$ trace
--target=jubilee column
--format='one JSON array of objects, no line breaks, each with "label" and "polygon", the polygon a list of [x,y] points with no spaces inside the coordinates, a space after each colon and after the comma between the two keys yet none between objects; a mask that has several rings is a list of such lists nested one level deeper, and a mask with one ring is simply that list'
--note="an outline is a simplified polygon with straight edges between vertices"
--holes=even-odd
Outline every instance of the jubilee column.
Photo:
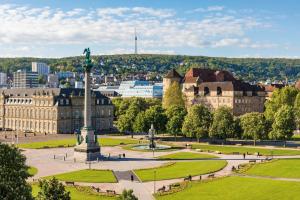
[{"label": "jubilee column", "polygon": [[90,49],[86,48],[83,53],[85,56],[85,60],[83,66],[85,74],[85,78],[84,105],[84,125],[81,130],[81,131],[77,136],[77,144],[74,149],[74,158],[77,160],[83,161],[90,160],[95,160],[101,156],[100,151],[100,147],[96,136],[92,127],[91,118],[91,94],[90,77],[90,73],[93,65],[90,56]]}]

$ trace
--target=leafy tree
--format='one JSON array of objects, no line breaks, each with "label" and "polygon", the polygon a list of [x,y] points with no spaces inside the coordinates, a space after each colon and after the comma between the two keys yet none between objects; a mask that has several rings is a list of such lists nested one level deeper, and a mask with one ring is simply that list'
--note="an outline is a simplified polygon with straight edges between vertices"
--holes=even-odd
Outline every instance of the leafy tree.
[{"label": "leafy tree", "polygon": [[31,187],[26,181],[26,179],[31,176],[28,172],[29,167],[25,165],[25,160],[26,160],[25,156],[21,154],[20,150],[15,147],[0,143],[0,199],[8,200],[12,199],[25,200],[29,200],[33,199],[31,192]]},{"label": "leafy tree", "polygon": [[147,123],[148,123],[145,116],[145,112],[144,111],[140,112],[136,117],[133,125],[133,131],[136,132],[140,133],[143,132],[147,132],[147,126],[148,128]]},{"label": "leafy tree", "polygon": [[243,130],[243,138],[249,138],[254,140],[254,145],[256,144],[256,140],[266,138],[267,136],[266,127],[266,123],[264,115],[261,113],[255,112],[251,112],[253,113],[248,113],[241,116],[241,126]]},{"label": "leafy tree", "polygon": [[292,136],[295,129],[295,123],[294,118],[293,107],[287,105],[283,105],[276,113],[274,119],[274,121],[272,125],[272,130],[269,135],[271,139],[284,139],[282,140],[290,139]]},{"label": "leafy tree", "polygon": [[294,112],[295,118],[296,128],[299,129],[300,127],[300,92],[299,92],[296,97],[294,104]]},{"label": "leafy tree", "polygon": [[174,105],[179,106],[184,106],[184,101],[182,91],[179,83],[177,82],[173,82],[170,86],[165,92],[164,96],[163,97],[163,106],[166,110],[169,107]]},{"label": "leafy tree", "polygon": [[234,128],[235,130],[234,123],[234,118],[233,116],[230,108],[222,106],[215,110],[215,111],[213,114],[213,121],[210,128],[209,133],[210,137],[214,138],[225,139],[229,137],[234,137]]},{"label": "leafy tree", "polygon": [[167,118],[164,112],[164,110],[161,106],[157,105],[156,106],[152,106],[148,109],[145,112],[145,127],[146,131],[150,129],[151,125],[152,124],[153,124],[157,132],[161,132],[165,131],[165,126],[167,122]]},{"label": "leafy tree", "polygon": [[298,91],[297,89],[293,87],[288,86],[281,89],[275,89],[272,95],[271,99],[267,100],[265,104],[265,115],[266,119],[272,122],[274,121],[274,118],[275,114],[281,106],[286,105],[290,106],[294,106],[294,104]]},{"label": "leafy tree", "polygon": [[175,141],[177,136],[177,135],[182,133],[182,127],[184,120],[185,115],[186,117],[187,112],[185,108],[186,107],[173,105],[174,106],[169,107],[165,112],[168,119],[167,126],[166,124],[167,131],[173,135],[175,135]]},{"label": "leafy tree", "polygon": [[40,190],[37,197],[38,200],[69,200],[71,199],[69,191],[66,191],[64,185],[58,181],[54,176],[52,179],[48,180],[43,180],[39,181],[39,184]]},{"label": "leafy tree", "polygon": [[242,138],[242,135],[243,131],[241,125],[241,121],[240,117],[234,117],[234,137],[236,138],[240,138],[238,139]]},{"label": "leafy tree", "polygon": [[182,128],[182,132],[188,137],[196,137],[198,142],[201,137],[204,137],[208,135],[210,125],[212,120],[212,116],[208,108],[202,105],[193,105],[190,109],[187,115],[185,116],[183,126]]},{"label": "leafy tree", "polygon": [[133,190],[129,189],[131,190],[123,190],[122,194],[118,197],[118,200],[138,200],[138,198],[133,194]]}]

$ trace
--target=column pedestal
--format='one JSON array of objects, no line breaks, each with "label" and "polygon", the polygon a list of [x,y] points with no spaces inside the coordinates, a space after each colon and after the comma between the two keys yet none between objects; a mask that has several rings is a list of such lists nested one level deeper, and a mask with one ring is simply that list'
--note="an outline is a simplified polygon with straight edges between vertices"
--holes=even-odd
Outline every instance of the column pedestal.
[{"label": "column pedestal", "polygon": [[101,157],[100,148],[99,144],[95,142],[94,130],[92,129],[84,128],[81,130],[81,134],[84,139],[81,144],[75,146],[74,151],[74,157],[76,160],[77,161],[89,161],[96,160]]}]

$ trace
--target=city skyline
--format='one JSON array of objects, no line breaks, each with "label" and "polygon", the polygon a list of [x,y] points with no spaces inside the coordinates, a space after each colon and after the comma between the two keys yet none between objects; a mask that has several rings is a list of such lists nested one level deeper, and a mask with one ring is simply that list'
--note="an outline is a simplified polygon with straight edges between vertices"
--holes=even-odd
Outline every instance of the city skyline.
[{"label": "city skyline", "polygon": [[66,1],[57,2],[32,0],[28,1],[17,0],[13,1],[1,0],[0,7],[0,57],[63,57],[80,55],[83,48],[87,46],[91,47],[93,54],[133,54],[135,50],[135,27],[137,32],[138,42],[138,53],[199,55],[208,56],[233,57],[274,57],[299,58],[300,42],[296,39],[300,32],[298,23],[300,16],[297,12],[300,7],[297,1],[289,0],[282,3],[274,3],[269,0],[261,2],[257,0],[253,1],[249,4],[245,1],[215,1],[207,0],[199,2],[194,0],[190,0],[186,2],[176,1],[101,1],[76,1],[76,5]]}]

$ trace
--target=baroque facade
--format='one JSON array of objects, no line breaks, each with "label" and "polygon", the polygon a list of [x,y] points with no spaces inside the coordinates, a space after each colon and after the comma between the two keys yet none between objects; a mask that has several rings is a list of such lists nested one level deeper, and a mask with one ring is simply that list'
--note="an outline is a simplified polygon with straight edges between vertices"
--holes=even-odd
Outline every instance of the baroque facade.
[{"label": "baroque facade", "polygon": [[230,72],[221,70],[216,70],[195,68],[191,68],[185,75],[186,76],[182,77],[177,73],[170,71],[164,79],[164,88],[168,88],[170,83],[177,81],[181,84],[182,90],[184,95],[186,106],[189,107],[194,104],[202,104],[206,106],[212,110],[216,109],[221,106],[226,106],[232,109],[233,114],[238,116],[250,112],[263,112],[266,93],[265,92],[264,87],[256,85],[252,85],[241,81],[234,78]]},{"label": "baroque facade", "polygon": [[[46,89],[36,88],[26,89],[6,89],[0,90],[0,128],[5,129],[27,132],[54,134],[65,133],[74,133],[74,131],[79,130],[83,125],[84,95],[84,89],[64,88],[50,88]],[[106,97],[97,91],[92,91],[92,125],[96,132],[108,131],[113,128],[113,106],[110,99]]]}]

